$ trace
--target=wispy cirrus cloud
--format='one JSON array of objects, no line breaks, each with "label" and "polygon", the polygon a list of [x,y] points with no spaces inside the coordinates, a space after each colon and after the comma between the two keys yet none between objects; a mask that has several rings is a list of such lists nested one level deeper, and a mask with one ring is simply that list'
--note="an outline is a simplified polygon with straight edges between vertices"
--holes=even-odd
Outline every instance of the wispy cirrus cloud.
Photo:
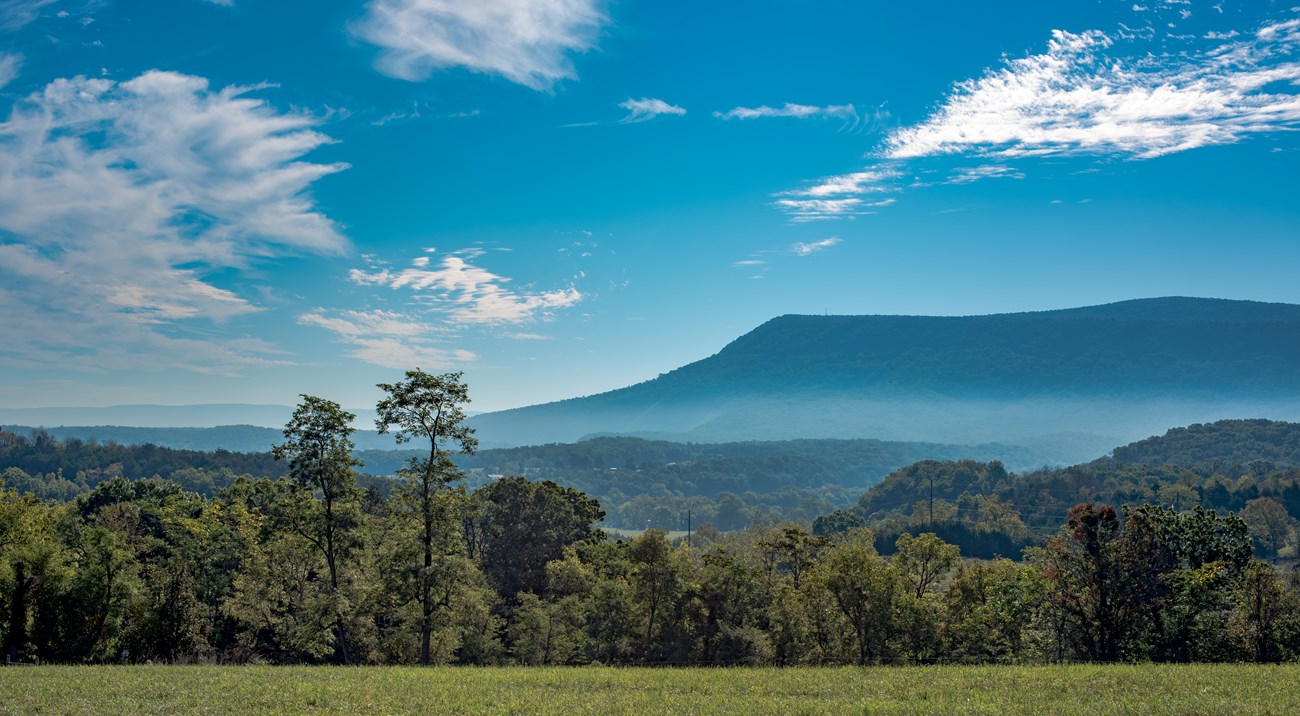
[{"label": "wispy cirrus cloud", "polygon": [[[1215,30],[1197,36],[1121,26],[1116,31],[1053,32],[1045,51],[1011,59],[973,79],[959,82],[926,119],[890,132],[873,155],[874,163],[861,171],[824,178],[805,188],[787,191],[775,204],[797,222],[859,216],[865,207],[895,198],[868,200],[872,195],[897,194],[910,187],[968,183],[988,178],[1024,179],[1025,171],[1014,163],[1027,158],[1115,160],[1146,160],[1178,152],[1238,142],[1250,136],[1300,128],[1300,18],[1274,19],[1249,30]],[[966,159],[966,165],[948,169],[946,176],[904,185],[902,177],[917,160]]]},{"label": "wispy cirrus cloud", "polygon": [[0,30],[9,31],[17,30],[34,21],[40,16],[40,11],[47,6],[54,4],[57,0],[0,0]]},{"label": "wispy cirrus cloud", "polygon": [[443,348],[437,342],[444,330],[403,314],[380,310],[358,311],[333,311],[319,310],[299,316],[298,323],[325,329],[334,334],[336,339],[350,346],[345,355],[360,361],[391,369],[409,369],[415,365],[428,370],[442,370],[474,361],[477,356],[468,350]]},{"label": "wispy cirrus cloud", "polygon": [[960,82],[938,110],[918,125],[901,129],[886,139],[883,155],[894,159],[967,153],[1000,157],[1106,155],[1143,159],[1212,145],[1234,143],[1251,134],[1292,128],[1300,124],[1300,102],[1295,83],[1300,80],[1296,51],[1300,46],[1300,21],[1291,20],[1262,26],[1251,38],[1218,44],[1188,56],[1113,58],[1105,54],[1116,44],[1113,38],[1097,30],[1082,33],[1054,32],[1046,52],[1008,61],[1005,66],[976,79]]},{"label": "wispy cirrus cloud", "polygon": [[764,105],[757,107],[736,107],[726,111],[717,111],[713,113],[715,117],[725,120],[750,120],[764,118],[795,118],[799,119],[820,118],[835,118],[843,120],[856,120],[859,114],[853,104],[817,106],[786,103],[779,107],[772,107]]},{"label": "wispy cirrus cloud", "polygon": [[867,202],[858,197],[846,197],[848,198],[779,199],[774,203],[789,215],[792,221],[799,222],[817,221],[850,217],[867,213]]},{"label": "wispy cirrus cloud", "polygon": [[202,77],[152,71],[125,82],[80,77],[57,80],[18,103],[0,127],[0,275],[6,290],[0,292],[0,312],[25,320],[7,323],[9,361],[41,362],[56,354],[67,364],[96,368],[114,359],[136,367],[155,365],[221,372],[273,359],[274,347],[260,342],[181,337],[200,323],[220,322],[260,310],[237,292],[218,286],[210,276],[287,252],[339,253],[347,243],[333,222],[316,208],[306,190],[313,182],[346,166],[305,162],[303,156],[331,140],[314,129],[320,120],[304,114],[281,113],[251,95],[261,87],[229,87],[214,91]]},{"label": "wispy cirrus cloud", "polygon": [[23,58],[20,54],[0,52],[0,89],[2,89],[15,79],[19,75],[22,65]]},{"label": "wispy cirrus cloud", "polygon": [[820,241],[804,243],[796,243],[791,246],[791,251],[799,256],[807,256],[840,244],[843,241],[838,237],[830,237]]},{"label": "wispy cirrus cloud", "polygon": [[478,73],[497,75],[535,90],[550,90],[558,81],[577,77],[569,55],[593,49],[600,31],[608,22],[602,0],[374,0],[366,5],[365,15],[351,25],[352,34],[381,48],[375,65],[384,74],[406,80],[423,80],[439,69],[462,67]]},{"label": "wispy cirrus cloud", "polygon": [[1009,166],[1003,165],[984,165],[980,166],[963,168],[955,170],[944,182],[948,184],[961,184],[972,183],[983,179],[994,178],[1001,178],[1022,179],[1026,177],[1024,173]]},{"label": "wispy cirrus cloud", "polygon": [[634,99],[630,98],[617,106],[626,110],[630,113],[620,121],[624,123],[637,123],[646,121],[662,115],[682,116],[686,114],[686,110],[682,107],[670,104],[660,99],[654,98],[648,98]]},{"label": "wispy cirrus cloud", "polygon": [[806,187],[783,192],[774,204],[798,223],[839,219],[875,213],[875,209],[895,203],[896,199],[892,197],[881,197],[884,193],[897,191],[903,173],[893,163],[883,162],[877,166],[868,170],[822,178]]},{"label": "wispy cirrus cloud", "polygon": [[788,195],[806,197],[821,198],[888,191],[893,188],[893,182],[901,176],[900,170],[892,166],[880,166],[870,170],[822,178],[807,188],[792,190],[785,193]]},{"label": "wispy cirrus cloud", "polygon": [[557,310],[574,306],[583,300],[584,295],[574,286],[542,291],[512,290],[507,286],[512,279],[491,272],[470,262],[484,255],[481,250],[469,249],[447,254],[434,268],[426,255],[413,259],[411,267],[395,271],[385,268],[378,270],[353,269],[348,276],[356,284],[410,290],[432,310],[451,323],[462,325],[516,324],[549,319]]}]

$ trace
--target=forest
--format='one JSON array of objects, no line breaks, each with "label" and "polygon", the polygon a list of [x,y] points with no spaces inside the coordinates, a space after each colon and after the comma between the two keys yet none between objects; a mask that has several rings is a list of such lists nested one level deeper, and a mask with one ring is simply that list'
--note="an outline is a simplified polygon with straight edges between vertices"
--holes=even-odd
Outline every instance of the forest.
[{"label": "forest", "polygon": [[[970,446],[866,440],[800,440],[711,444],[677,443],[621,437],[599,437],[575,443],[486,450],[450,456],[470,488],[486,484],[493,475],[519,475],[573,486],[600,500],[606,511],[606,527],[684,529],[688,510],[721,529],[740,529],[754,521],[807,520],[855,501],[861,490],[895,469],[925,457],[999,459],[1022,465],[1037,465],[1035,453],[1010,445]],[[273,440],[264,440],[265,451],[249,453],[174,449],[151,444],[129,445],[74,438],[56,439],[59,431],[13,429],[14,437],[0,442],[0,469],[9,469],[8,484],[41,497],[66,500],[115,475],[164,478],[209,497],[241,475],[278,477],[287,473],[287,465],[275,461],[268,451]],[[360,482],[385,491],[392,488],[392,477],[421,453],[417,449],[356,449]],[[401,447],[385,434],[391,447]]]},{"label": "forest", "polygon": [[[384,389],[379,428],[424,449],[396,478],[363,478],[351,439],[351,415],[331,401],[306,395],[270,455],[145,452],[124,461],[130,450],[0,432],[0,615],[0,638],[8,660],[26,663],[181,663],[791,665],[963,662],[1148,661],[1280,661],[1300,658],[1300,577],[1293,568],[1300,471],[1264,460],[1205,462],[1216,441],[1237,446],[1233,461],[1252,457],[1239,446],[1249,444],[1285,463],[1292,425],[1232,420],[1200,427],[1084,465],[1014,474],[995,461],[921,461],[895,471],[862,493],[857,505],[798,520],[755,514],[732,530],[704,522],[682,539],[652,528],[627,539],[612,539],[603,529],[602,503],[571,484],[506,475],[471,481],[452,458],[475,451],[473,432],[464,425],[465,387],[456,373],[437,377],[416,371]],[[52,465],[77,455],[77,473],[50,491],[47,473],[27,473],[45,455]]]}]

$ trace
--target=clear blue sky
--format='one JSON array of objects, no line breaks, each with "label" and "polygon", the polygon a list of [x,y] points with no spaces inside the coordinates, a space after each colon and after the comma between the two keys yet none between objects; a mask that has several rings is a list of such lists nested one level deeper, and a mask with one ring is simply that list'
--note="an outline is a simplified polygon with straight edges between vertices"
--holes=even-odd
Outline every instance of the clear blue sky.
[{"label": "clear blue sky", "polygon": [[378,398],[374,385],[409,367],[465,371],[478,410],[498,409],[620,388],[705,356],[772,316],[789,313],[967,314],[1060,308],[1167,294],[1300,303],[1300,12],[1292,0],[884,3],[784,0],[727,3],[577,0],[0,0],[0,403],[8,407],[221,402],[288,403],[309,392],[362,408]]}]

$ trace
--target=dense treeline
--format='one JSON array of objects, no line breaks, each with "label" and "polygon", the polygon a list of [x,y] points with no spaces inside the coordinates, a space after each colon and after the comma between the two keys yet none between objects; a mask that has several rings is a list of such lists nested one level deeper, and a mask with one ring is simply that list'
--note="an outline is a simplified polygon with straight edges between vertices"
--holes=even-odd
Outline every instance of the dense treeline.
[{"label": "dense treeline", "polygon": [[1087,464],[1015,475],[1007,472],[1000,463],[922,461],[896,471],[866,491],[851,512],[827,514],[818,520],[823,532],[858,518],[887,540],[905,531],[930,530],[961,546],[966,554],[979,557],[1012,556],[1052,534],[1066,518],[1070,508],[1083,501],[1111,504],[1157,504],[1182,511],[1199,507],[1238,514],[1249,527],[1257,555],[1271,559],[1296,558],[1300,508],[1300,469],[1259,461],[1230,465],[1219,461],[1190,466],[1121,464],[1110,458]]},{"label": "dense treeline", "polygon": [[[36,427],[6,424],[3,429],[9,432],[30,437],[38,433],[45,433],[59,440],[73,439],[88,443],[119,443],[123,445],[151,445],[171,449],[214,452],[219,450],[250,453],[267,453],[280,438],[280,430],[245,424],[208,427],[145,427],[113,425]],[[386,452],[392,448],[391,436],[383,435],[373,430],[356,430],[352,438],[358,449]]]},{"label": "dense treeline", "polygon": [[285,479],[240,479],[214,497],[204,498],[166,481],[113,478],[68,503],[42,501],[7,487],[0,491],[0,608],[0,638],[16,660],[51,662],[164,661],[305,663],[415,663],[421,661],[422,584],[429,587],[429,663],[825,664],[915,661],[1158,660],[1279,660],[1300,657],[1300,587],[1294,574],[1254,560],[1245,522],[1201,510],[1182,512],[1147,506],[1121,512],[1088,504],[1072,509],[1064,529],[1020,562],[963,560],[958,548],[931,534],[900,534],[889,557],[879,555],[871,529],[855,527],[823,537],[791,524],[727,533],[703,528],[688,545],[652,530],[627,542],[608,540],[594,527],[602,515],[598,503],[573,489],[513,477],[499,480],[471,494],[450,486],[435,493],[432,564],[420,562],[421,511],[406,492],[388,498],[341,483],[332,487],[332,517],[325,508],[326,490]]},{"label": "dense treeline", "polygon": [[[1300,575],[1254,558],[1294,559],[1300,471],[1266,462],[1149,467],[1108,460],[1016,477],[999,463],[922,461],[896,471],[864,494],[854,510],[825,513],[811,525],[755,518],[733,494],[716,493],[748,527],[727,532],[707,524],[683,542],[654,529],[626,541],[611,541],[598,527],[606,515],[599,500],[573,486],[515,476],[466,478],[455,462],[477,448],[460,407],[467,399],[458,373],[435,377],[413,370],[400,383],[384,384],[377,429],[420,446],[396,479],[366,481],[359,473],[349,413],[330,401],[305,395],[272,453],[274,476],[236,475],[229,464],[173,469],[168,478],[125,479],[122,463],[92,464],[122,455],[117,448],[3,436],[10,455],[37,460],[50,451],[79,468],[66,500],[48,489],[50,474],[9,467],[0,483],[0,636],[7,659],[44,662],[187,661],[244,663],[801,664],[1046,660],[1273,661],[1300,658]],[[172,466],[179,452],[150,449],[157,462],[132,463],[135,469]],[[645,464],[591,470],[645,477]]]},{"label": "dense treeline", "polygon": [[606,525],[619,528],[685,530],[688,510],[698,524],[706,521],[723,530],[741,529],[751,524],[787,520],[804,521],[852,503],[860,489],[878,481],[891,470],[925,457],[942,458],[1009,459],[1023,465],[1036,465],[1034,453],[1022,447],[997,444],[970,446],[866,440],[800,440],[724,443],[679,443],[620,437],[601,437],[574,443],[491,450],[456,457],[456,464],[475,480],[494,474],[524,475],[532,479],[548,479],[576,488],[600,500],[607,510]]},{"label": "dense treeline", "polygon": [[585,469],[634,468],[658,464],[717,462],[731,458],[778,458],[799,462],[810,477],[786,476],[785,481],[802,479],[812,484],[830,479],[847,484],[865,484],[877,479],[891,469],[927,457],[942,459],[965,457],[976,459],[998,458],[1032,465],[1038,456],[1021,446],[998,444],[971,446],[913,442],[896,442],[864,439],[854,440],[818,439],[716,443],[685,443],[626,437],[597,437],[575,443],[486,450],[456,458],[457,465],[466,470],[479,469],[516,472],[541,468],[581,470]]},{"label": "dense treeline", "polygon": [[[809,440],[712,444],[687,444],[629,438],[598,438],[574,444],[488,450],[453,457],[471,489],[488,483],[493,475],[523,475],[535,480],[549,480],[576,488],[600,500],[607,510],[606,526],[621,528],[685,529],[688,510],[698,523],[709,522],[724,530],[744,528],[752,522],[807,521],[833,510],[851,505],[862,488],[921,456],[1032,459],[1025,449],[1002,445],[970,446],[854,440]],[[231,484],[238,475],[276,478],[287,473],[286,465],[275,461],[269,453],[200,452],[143,445],[85,442],[74,438],[55,440],[50,432],[34,431],[30,436],[0,432],[0,471],[10,468],[7,484],[40,497],[68,500],[115,475],[133,478],[164,477],[206,497]],[[418,450],[359,450],[354,452],[366,474],[392,475],[403,469]],[[365,476],[363,482],[386,489],[384,478]]]},{"label": "dense treeline", "polygon": [[48,432],[38,430],[27,436],[0,430],[0,469],[14,469],[5,480],[12,485],[24,479],[23,487],[41,496],[66,499],[95,487],[102,480],[115,475],[135,477],[167,477],[191,490],[210,495],[215,493],[215,488],[229,485],[234,475],[247,474],[274,478],[286,474],[286,466],[274,460],[269,453],[243,453],[220,450],[210,452],[165,448],[154,445],[124,445],[112,442],[88,442],[73,438],[58,441]]}]

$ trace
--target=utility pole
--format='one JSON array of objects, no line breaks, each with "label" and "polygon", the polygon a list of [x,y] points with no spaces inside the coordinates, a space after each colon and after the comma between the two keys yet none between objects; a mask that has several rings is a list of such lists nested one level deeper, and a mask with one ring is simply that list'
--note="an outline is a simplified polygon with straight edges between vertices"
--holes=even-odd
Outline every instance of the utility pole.
[{"label": "utility pole", "polygon": [[691,546],[691,512],[688,508],[687,521],[688,532],[687,539],[687,543],[688,547]]},{"label": "utility pole", "polygon": [[933,530],[933,520],[934,490],[934,478],[932,474],[929,477],[929,528],[932,533]]}]

